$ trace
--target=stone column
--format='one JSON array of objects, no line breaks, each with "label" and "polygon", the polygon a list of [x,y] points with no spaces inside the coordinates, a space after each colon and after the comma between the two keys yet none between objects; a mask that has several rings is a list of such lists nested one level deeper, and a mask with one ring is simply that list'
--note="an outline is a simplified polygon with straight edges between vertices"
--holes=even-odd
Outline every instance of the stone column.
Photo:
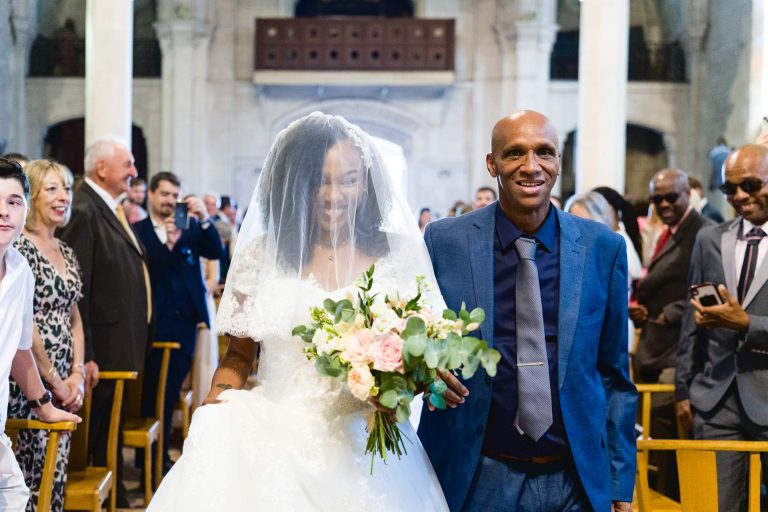
[{"label": "stone column", "polygon": [[500,115],[522,109],[536,110],[546,114],[548,103],[548,88],[550,76],[550,55],[557,31],[555,20],[555,5],[553,0],[534,2],[527,0],[522,0],[516,3],[505,1],[497,3],[497,22],[494,27],[501,52],[501,95],[499,99]]},{"label": "stone column", "polygon": [[207,118],[206,114],[207,100],[205,85],[208,67],[208,48],[210,29],[204,18],[195,14],[194,5],[183,9],[178,7],[169,13],[162,8],[160,21],[155,25],[162,51],[162,66],[161,99],[162,103],[161,170],[174,172],[183,180],[184,192],[204,193],[210,186],[211,178],[203,163],[205,158]]},{"label": "stone column", "polygon": [[86,68],[85,91],[85,136],[86,146],[99,137],[108,135],[120,137],[131,144],[132,108],[133,18],[133,2],[129,0],[88,0],[86,7]]},{"label": "stone column", "polygon": [[603,184],[623,193],[625,185],[626,121],[629,0],[583,0],[581,4],[580,26],[578,119],[576,146],[576,193],[583,193]]},{"label": "stone column", "polygon": [[28,146],[27,134],[26,87],[26,80],[28,69],[29,53],[34,37],[35,30],[32,25],[34,18],[32,9],[36,7],[36,3],[22,0],[15,0],[11,2],[11,11],[6,19],[10,22],[12,29],[10,33],[12,44],[10,70],[12,86],[7,89],[10,93],[12,114],[7,118],[13,120],[10,124],[10,133],[7,150],[31,155],[34,151]]}]

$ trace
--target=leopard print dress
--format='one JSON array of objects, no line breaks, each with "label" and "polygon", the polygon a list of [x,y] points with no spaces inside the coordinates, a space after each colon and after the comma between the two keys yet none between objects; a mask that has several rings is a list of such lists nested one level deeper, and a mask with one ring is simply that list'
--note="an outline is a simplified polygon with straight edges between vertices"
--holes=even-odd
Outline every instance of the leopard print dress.
[{"label": "leopard print dress", "polygon": [[[35,323],[49,358],[62,379],[70,375],[73,363],[73,341],[71,325],[71,308],[82,296],[82,284],[80,270],[73,250],[62,242],[58,242],[66,264],[66,273],[63,277],[23,233],[14,245],[27,260],[35,277],[34,315]],[[42,431],[21,430],[19,434],[16,449],[16,456],[30,491],[30,498],[26,510],[35,512],[49,433]],[[60,435],[50,511],[63,511],[66,476],[71,437],[67,432]],[[11,378],[8,417],[25,419],[34,417],[18,385]]]}]

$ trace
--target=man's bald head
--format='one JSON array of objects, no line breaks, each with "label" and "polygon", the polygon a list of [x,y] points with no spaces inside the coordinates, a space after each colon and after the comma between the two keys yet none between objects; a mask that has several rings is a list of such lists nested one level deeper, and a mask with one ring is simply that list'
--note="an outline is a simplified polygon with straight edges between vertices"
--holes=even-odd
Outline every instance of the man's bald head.
[{"label": "man's bald head", "polygon": [[762,225],[768,221],[768,188],[766,184],[768,180],[768,147],[760,144],[748,144],[732,152],[725,162],[724,187],[737,185],[731,194],[726,191],[728,201],[743,218],[756,225]]},{"label": "man's bald head", "polygon": [[531,110],[520,110],[498,120],[493,128],[491,140],[491,152],[496,153],[505,142],[509,133],[514,131],[523,126],[528,126],[545,127],[546,131],[551,135],[551,139],[555,147],[559,148],[559,142],[557,132],[548,117],[538,112]]},{"label": "man's bald head", "polygon": [[497,181],[500,208],[513,222],[526,233],[531,234],[541,225],[549,212],[551,191],[560,173],[560,151],[556,130],[548,118],[538,112],[522,110],[505,117],[498,121],[493,128],[491,140],[491,152],[486,155],[486,165],[491,177]]},{"label": "man's bald head", "polygon": [[663,223],[669,226],[675,226],[683,219],[689,207],[690,201],[690,187],[687,174],[680,169],[662,169],[655,174],[650,183],[650,199]]}]

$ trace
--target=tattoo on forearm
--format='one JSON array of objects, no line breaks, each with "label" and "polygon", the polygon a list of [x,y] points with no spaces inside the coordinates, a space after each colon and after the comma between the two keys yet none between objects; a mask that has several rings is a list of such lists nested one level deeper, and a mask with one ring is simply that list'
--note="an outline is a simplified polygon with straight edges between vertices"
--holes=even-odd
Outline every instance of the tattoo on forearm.
[{"label": "tattoo on forearm", "polygon": [[216,383],[216,387],[220,388],[224,390],[228,390],[233,388],[233,386],[229,384],[222,383],[218,383],[217,385]]}]

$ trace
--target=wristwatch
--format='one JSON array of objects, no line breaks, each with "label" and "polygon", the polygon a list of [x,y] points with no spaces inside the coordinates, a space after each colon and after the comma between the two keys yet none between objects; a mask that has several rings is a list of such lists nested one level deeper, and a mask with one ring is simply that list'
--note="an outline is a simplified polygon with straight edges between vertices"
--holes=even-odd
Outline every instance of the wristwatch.
[{"label": "wristwatch", "polygon": [[30,408],[35,409],[40,407],[52,401],[52,395],[50,390],[46,390],[43,396],[36,400],[28,400],[27,403],[29,404]]},{"label": "wristwatch", "polygon": [[209,217],[208,219],[201,223],[201,227],[203,230],[208,229],[208,228],[211,224],[211,221]]}]

